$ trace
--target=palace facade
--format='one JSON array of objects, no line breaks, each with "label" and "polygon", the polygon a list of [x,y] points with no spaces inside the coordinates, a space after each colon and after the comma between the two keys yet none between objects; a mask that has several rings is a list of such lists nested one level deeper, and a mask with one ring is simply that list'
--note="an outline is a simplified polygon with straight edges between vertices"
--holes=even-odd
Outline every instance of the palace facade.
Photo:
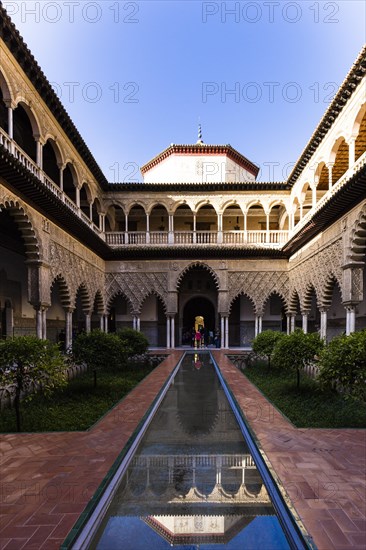
[{"label": "palace facade", "polygon": [[230,145],[206,145],[200,135],[196,144],[171,145],[141,168],[142,183],[109,184],[41,69],[2,7],[0,9],[0,332],[2,339],[27,333],[57,341],[64,330],[68,347],[77,332],[97,328],[110,332],[127,325],[145,333],[151,345],[169,348],[189,344],[195,316],[203,316],[207,333],[219,331],[222,348],[248,346],[255,335],[264,329],[319,331],[327,340],[337,334],[366,328],[366,47],[362,50],[300,156],[286,182],[257,182],[258,167]]}]

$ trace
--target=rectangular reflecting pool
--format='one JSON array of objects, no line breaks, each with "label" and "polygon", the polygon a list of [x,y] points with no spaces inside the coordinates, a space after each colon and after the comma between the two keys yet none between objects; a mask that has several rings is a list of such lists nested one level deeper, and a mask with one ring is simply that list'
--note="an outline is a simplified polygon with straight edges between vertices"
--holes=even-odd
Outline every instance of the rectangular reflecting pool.
[{"label": "rectangular reflecting pool", "polygon": [[289,518],[275,502],[282,498],[274,493],[273,480],[267,480],[263,465],[257,467],[259,456],[255,458],[248,449],[254,445],[247,442],[210,354],[206,353],[186,353],[138,446],[113,486],[106,491],[109,495],[72,547],[102,550],[126,550],[167,549],[173,546],[178,549],[244,549],[283,550],[291,548],[311,548],[298,530],[288,510]]}]

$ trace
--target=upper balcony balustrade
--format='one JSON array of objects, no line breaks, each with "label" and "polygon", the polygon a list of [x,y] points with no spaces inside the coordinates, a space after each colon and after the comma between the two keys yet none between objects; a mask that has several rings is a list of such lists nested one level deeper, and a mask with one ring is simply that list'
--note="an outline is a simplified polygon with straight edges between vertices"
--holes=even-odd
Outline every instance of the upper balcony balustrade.
[{"label": "upper balcony balustrade", "polygon": [[[275,230],[271,229],[263,230],[204,230],[184,230],[176,229],[172,231],[149,230],[145,231],[104,231],[93,222],[83,211],[37,164],[34,160],[30,158],[16,142],[0,126],[0,144],[10,153],[29,171],[42,182],[45,187],[102,239],[112,248],[117,248],[129,246],[142,246],[146,247],[163,246],[203,246],[238,247],[259,248],[280,249],[303,228],[320,209],[343,187],[356,172],[366,164],[366,151],[362,154],[350,168],[324,194],[309,211],[304,214],[301,219],[296,221],[292,230]],[[171,226],[174,227],[174,215]]]},{"label": "upper balcony balustrade", "polygon": [[30,158],[14,140],[10,139],[9,135],[0,127],[0,144],[9,152],[28,170],[43,183],[46,188],[48,189],[62,202],[77,216],[95,232],[102,238],[104,238],[104,234],[100,229],[68,196],[36,163],[33,159]]},{"label": "upper balcony balustrade", "polygon": [[247,246],[279,248],[288,241],[288,231],[284,230],[254,231],[242,231],[174,231],[170,232],[166,231],[153,231],[149,232],[143,231],[113,232],[105,232],[106,243],[113,247],[120,247],[126,245],[166,245],[170,246],[179,245],[211,245]]},{"label": "upper balcony balustrade", "polygon": [[[289,237],[291,238],[302,229],[321,208],[323,208],[330,199],[339,192],[340,189],[344,187],[353,175],[366,165],[366,150],[345,173],[333,184],[331,188],[322,195],[317,201],[315,206],[309,209],[300,220],[296,222],[293,231],[290,232]],[[365,195],[366,197],[366,190]]]}]

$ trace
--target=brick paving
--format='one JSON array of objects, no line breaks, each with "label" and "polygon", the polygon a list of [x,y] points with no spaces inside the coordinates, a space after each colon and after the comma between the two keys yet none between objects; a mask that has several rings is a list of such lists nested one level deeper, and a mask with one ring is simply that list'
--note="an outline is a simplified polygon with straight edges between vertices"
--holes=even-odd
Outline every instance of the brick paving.
[{"label": "brick paving", "polygon": [[[1,436],[0,445],[1,490],[0,509],[0,548],[6,550],[18,549],[51,550],[58,548],[63,541],[133,432],[181,355],[181,351],[175,351],[118,405],[88,432],[29,434],[9,434]],[[223,351],[213,351],[224,375],[270,463],[291,499],[297,513],[320,550],[366,550],[365,464],[366,430],[295,429],[230,362]]]},{"label": "brick paving", "polygon": [[290,498],[299,516],[319,550],[366,550],[366,430],[340,429],[297,429],[272,406],[256,388],[232,365],[223,351],[212,353],[220,366],[226,380],[248,420],[251,428]]}]

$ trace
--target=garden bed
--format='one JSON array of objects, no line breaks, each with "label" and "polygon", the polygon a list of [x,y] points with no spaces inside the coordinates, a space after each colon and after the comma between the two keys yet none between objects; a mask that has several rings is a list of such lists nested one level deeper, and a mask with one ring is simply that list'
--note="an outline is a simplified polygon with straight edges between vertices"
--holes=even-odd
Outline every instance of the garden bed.
[{"label": "garden bed", "polygon": [[[21,404],[21,427],[23,432],[57,431],[75,431],[88,429],[139,383],[142,379],[152,371],[152,367],[134,365],[130,370],[118,373],[105,371],[98,372],[97,387],[94,387],[93,372],[88,372],[70,381],[65,388],[54,392],[51,397],[47,398],[38,393],[28,402],[24,400]],[[14,409],[10,408],[2,410],[0,417],[0,432],[16,432],[16,422]]]},{"label": "garden bed", "polygon": [[274,368],[269,369],[264,362],[260,362],[255,366],[246,368],[244,374],[296,427],[303,428],[366,428],[366,408],[365,404],[355,400],[348,400],[338,393],[331,391],[321,391],[316,381],[312,380],[304,374],[301,375],[300,387],[296,389],[296,377],[294,372],[289,373]]}]

